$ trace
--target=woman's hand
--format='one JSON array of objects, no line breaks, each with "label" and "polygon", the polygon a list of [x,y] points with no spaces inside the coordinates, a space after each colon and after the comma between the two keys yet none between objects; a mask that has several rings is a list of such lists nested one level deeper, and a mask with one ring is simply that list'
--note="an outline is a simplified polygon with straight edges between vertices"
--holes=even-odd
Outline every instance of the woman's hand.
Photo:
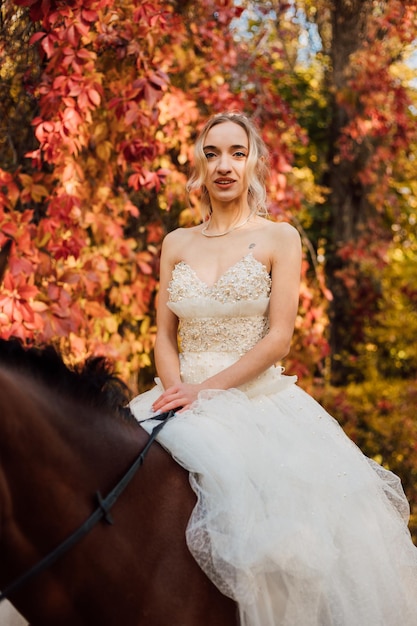
[{"label": "woman's hand", "polygon": [[153,404],[152,408],[154,412],[165,412],[174,409],[182,409],[177,412],[188,409],[197,399],[199,393],[203,388],[203,386],[199,384],[189,384],[180,382],[166,389]]}]

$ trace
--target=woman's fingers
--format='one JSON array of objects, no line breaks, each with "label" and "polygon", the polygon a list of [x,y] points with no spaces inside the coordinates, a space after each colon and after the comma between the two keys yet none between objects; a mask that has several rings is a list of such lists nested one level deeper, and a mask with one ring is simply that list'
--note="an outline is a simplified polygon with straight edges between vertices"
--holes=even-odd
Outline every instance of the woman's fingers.
[{"label": "woman's fingers", "polygon": [[175,389],[168,389],[155,401],[152,407],[154,411],[160,411],[162,412],[173,409],[184,405],[180,403],[183,401],[182,395]]},{"label": "woman's fingers", "polygon": [[159,411],[163,412],[178,408],[184,410],[190,407],[193,402],[197,399],[199,388],[197,385],[186,385],[182,385],[174,386],[164,391],[161,395],[154,403],[152,407],[155,412]]}]

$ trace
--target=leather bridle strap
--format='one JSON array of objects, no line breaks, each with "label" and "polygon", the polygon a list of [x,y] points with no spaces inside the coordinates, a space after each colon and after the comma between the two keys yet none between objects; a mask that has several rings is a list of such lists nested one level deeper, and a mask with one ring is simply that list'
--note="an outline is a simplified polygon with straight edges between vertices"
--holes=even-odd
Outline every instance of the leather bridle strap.
[{"label": "leather bridle strap", "polygon": [[91,531],[94,526],[103,518],[109,524],[113,524],[113,520],[110,514],[111,509],[143,463],[148,452],[152,444],[161,430],[170,419],[175,416],[175,411],[172,410],[152,417],[152,418],[161,422],[151,430],[150,437],[146,445],[140,454],[117,485],[116,485],[104,499],[99,491],[96,492],[96,497],[98,501],[98,507],[86,521],[73,533],[48,555],[41,560],[25,573],[6,587],[0,594],[0,602],[5,601],[8,597],[32,578],[49,567],[65,553]]}]

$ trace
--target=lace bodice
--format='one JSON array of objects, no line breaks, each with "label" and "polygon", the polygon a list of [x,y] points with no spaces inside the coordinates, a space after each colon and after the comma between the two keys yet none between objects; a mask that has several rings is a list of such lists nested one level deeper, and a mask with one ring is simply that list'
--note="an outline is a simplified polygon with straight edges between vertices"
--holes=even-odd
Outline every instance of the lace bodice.
[{"label": "lace bodice", "polygon": [[180,319],[179,333],[181,352],[230,352],[242,354],[248,350],[264,336],[268,327],[267,313],[271,286],[271,279],[264,265],[254,258],[253,254],[247,254],[223,274],[212,287],[202,281],[188,264],[182,261],[175,266],[169,288],[169,307]]}]

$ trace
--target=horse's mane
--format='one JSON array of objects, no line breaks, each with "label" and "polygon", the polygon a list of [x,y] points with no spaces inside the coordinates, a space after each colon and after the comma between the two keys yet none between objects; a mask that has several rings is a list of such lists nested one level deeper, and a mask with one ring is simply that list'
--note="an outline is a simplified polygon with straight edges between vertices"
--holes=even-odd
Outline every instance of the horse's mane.
[{"label": "horse's mane", "polygon": [[53,346],[49,345],[42,347],[25,347],[20,340],[12,338],[8,340],[0,339],[0,366],[18,371],[33,380],[38,381],[59,394],[90,407],[127,418],[131,417],[131,412],[127,406],[130,396],[128,387],[112,373],[108,360],[103,357],[90,357],[81,366],[69,367],[65,364],[61,355]]}]

